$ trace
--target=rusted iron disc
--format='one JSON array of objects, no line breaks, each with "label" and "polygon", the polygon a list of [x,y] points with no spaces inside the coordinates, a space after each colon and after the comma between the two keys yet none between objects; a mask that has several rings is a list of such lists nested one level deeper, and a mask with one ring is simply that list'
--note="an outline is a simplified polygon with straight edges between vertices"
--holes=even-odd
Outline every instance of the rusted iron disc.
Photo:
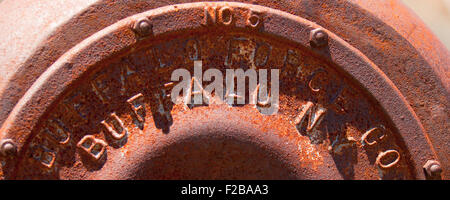
[{"label": "rusted iron disc", "polygon": [[[421,57],[424,47],[411,47],[406,39],[363,9],[367,5],[336,1],[323,2],[320,8],[314,3],[297,3],[302,9],[315,8],[318,13],[329,11],[329,18],[295,11],[296,3],[268,3],[264,1],[254,4],[231,2],[207,2],[164,5],[157,1],[126,10],[126,15],[112,16],[113,22],[102,22],[94,32],[84,29],[92,25],[85,24],[74,27],[73,45],[60,44],[67,33],[61,29],[53,33],[57,42],[51,42],[31,60],[21,70],[49,62],[28,73],[18,71],[10,80],[15,82],[1,90],[2,105],[13,104],[3,107],[1,134],[2,165],[1,176],[5,179],[405,179],[448,178],[448,132],[448,83],[444,72],[448,69],[448,53],[444,50],[431,50],[440,53],[427,60]],[[280,69],[280,99],[277,115],[265,115],[261,110],[262,104],[253,105],[215,104],[196,106],[171,103],[169,95],[174,83],[170,79],[174,69],[184,68],[193,73],[194,61],[202,60],[204,70],[215,68],[223,72],[227,69]],[[344,20],[337,24],[330,23],[340,21],[332,14],[343,13],[340,3],[351,11],[344,19],[355,13],[370,20],[362,24],[352,24]],[[109,9],[99,2],[89,6],[97,17],[117,8],[126,9],[127,5],[115,4]],[[52,55],[41,55],[50,48],[57,47]],[[347,33],[354,25],[363,29]],[[371,40],[351,39],[363,35]],[[72,19],[84,19],[85,12]],[[404,50],[399,54],[393,47]],[[414,67],[405,69],[400,64]],[[17,95],[5,97],[13,92]]]}]

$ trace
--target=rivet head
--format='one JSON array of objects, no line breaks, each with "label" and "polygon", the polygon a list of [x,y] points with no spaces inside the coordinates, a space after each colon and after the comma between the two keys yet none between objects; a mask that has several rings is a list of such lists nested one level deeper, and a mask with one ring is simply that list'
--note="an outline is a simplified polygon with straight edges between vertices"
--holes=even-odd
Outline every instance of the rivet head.
[{"label": "rivet head", "polygon": [[433,174],[440,174],[442,171],[442,169],[440,165],[436,164],[434,166],[433,164],[430,168],[430,172]]},{"label": "rivet head", "polygon": [[428,160],[424,166],[425,167],[423,167],[428,176],[439,176],[441,174],[442,170],[441,166],[439,162],[434,160]]},{"label": "rivet head", "polygon": [[328,43],[328,35],[323,29],[319,28],[315,29],[310,32],[310,42],[313,47],[323,47],[327,45]]},{"label": "rivet head", "polygon": [[147,36],[151,34],[152,33],[152,29],[153,27],[149,20],[147,18],[143,18],[136,21],[133,27],[134,31],[141,36]]},{"label": "rivet head", "polygon": [[0,142],[0,153],[4,156],[14,156],[16,154],[17,150],[16,146],[13,141],[9,139],[6,139]]}]

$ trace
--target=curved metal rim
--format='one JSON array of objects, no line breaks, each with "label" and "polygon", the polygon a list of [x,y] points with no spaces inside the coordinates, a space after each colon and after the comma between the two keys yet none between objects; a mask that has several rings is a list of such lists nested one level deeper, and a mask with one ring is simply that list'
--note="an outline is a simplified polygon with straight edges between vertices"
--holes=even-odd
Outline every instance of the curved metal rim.
[{"label": "curved metal rim", "polygon": [[[51,104],[57,100],[59,96],[88,71],[99,66],[100,62],[127,49],[131,48],[137,41],[134,33],[129,26],[141,17],[149,17],[154,27],[154,36],[158,36],[166,33],[198,28],[202,27],[200,20],[193,19],[189,17],[179,17],[187,12],[203,13],[204,3],[189,3],[163,7],[132,16],[116,23],[98,32],[82,42],[63,55],[49,68],[39,78],[20,100],[11,113],[0,130],[2,134],[1,139],[11,138],[18,143],[18,150],[20,151],[41,117],[35,117],[44,115]],[[436,156],[421,124],[403,96],[395,86],[379,68],[360,52],[332,33],[328,31],[329,37],[329,59],[354,79],[374,97],[390,118],[400,133],[415,163],[412,163],[416,170],[416,177],[423,178],[422,171],[422,164]],[[264,23],[265,29],[263,34],[273,35],[287,39],[305,47],[309,47],[309,35],[311,30],[321,27],[302,18],[274,9],[256,5],[226,2],[221,3],[217,2],[213,5],[241,8],[250,8],[256,11],[263,12],[271,16]],[[165,18],[165,26],[158,26],[158,21],[152,21],[151,17],[177,12],[178,18]],[[289,24],[296,34],[294,35],[282,28],[285,24]],[[419,144],[428,146],[425,148],[419,148]],[[167,26],[171,22],[178,26]],[[315,52],[324,55],[322,51]],[[91,55],[86,57],[82,55]]]}]

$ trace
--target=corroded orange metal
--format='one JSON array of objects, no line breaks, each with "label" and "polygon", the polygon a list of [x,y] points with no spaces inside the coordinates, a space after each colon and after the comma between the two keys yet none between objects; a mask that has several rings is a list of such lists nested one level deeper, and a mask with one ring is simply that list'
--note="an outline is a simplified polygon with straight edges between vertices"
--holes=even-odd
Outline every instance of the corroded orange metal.
[{"label": "corroded orange metal", "polygon": [[[81,1],[63,14],[54,9],[38,23],[25,20],[17,22],[10,40],[0,47],[4,53],[0,93],[1,141],[13,141],[15,152],[4,153],[1,174],[6,179],[288,179],[403,179],[448,178],[449,109],[448,52],[419,21],[395,1],[371,3],[367,1],[264,1],[238,2],[206,2],[169,5],[165,2],[155,1],[136,3],[124,1]],[[189,108],[172,104],[166,97],[170,90],[170,73],[179,67],[190,68],[195,60],[202,60],[205,68],[237,68],[280,69],[280,112],[274,116],[263,116],[255,106],[212,105]],[[300,122],[308,108],[326,110],[317,128]],[[206,13],[213,9],[230,8],[229,22],[207,21]],[[432,175],[431,165],[425,175],[422,167],[430,160],[438,160],[443,173]],[[18,17],[12,13],[0,21],[0,26],[11,28],[9,18]],[[6,0],[0,8],[10,10],[19,4]],[[30,5],[20,9],[25,12],[37,8]],[[324,34],[315,40],[317,30],[322,30]],[[44,31],[38,31],[45,25],[50,27]],[[59,6],[59,2],[51,2],[52,6]],[[57,21],[66,19],[60,26]]]}]

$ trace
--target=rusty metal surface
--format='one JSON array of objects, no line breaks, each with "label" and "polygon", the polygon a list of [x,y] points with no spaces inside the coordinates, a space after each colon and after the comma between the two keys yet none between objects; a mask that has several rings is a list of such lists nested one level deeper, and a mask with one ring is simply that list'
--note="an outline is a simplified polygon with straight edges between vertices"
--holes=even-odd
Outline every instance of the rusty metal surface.
[{"label": "rusty metal surface", "polygon": [[[303,1],[298,4],[285,2],[271,3],[260,1],[259,6],[235,3],[183,4],[165,7],[125,19],[91,36],[66,53],[39,77],[46,68],[74,43],[48,42],[44,51],[55,50],[53,58],[40,58],[41,51],[34,55],[43,61],[29,60],[30,66],[23,65],[22,69],[33,68],[28,78],[16,73],[21,81],[14,80],[2,94],[18,94],[2,100],[2,104],[18,101],[18,105],[1,107],[6,120],[1,129],[2,139],[13,139],[20,156],[4,158],[2,172],[4,178],[28,179],[33,178],[135,178],[232,178],[379,179],[402,179],[425,178],[422,167],[428,160],[439,159],[445,176],[448,163],[448,128],[446,76],[435,72],[409,43],[395,32],[352,4],[346,3],[345,9],[366,14],[373,24],[342,23],[329,25],[341,16],[333,18],[332,14],[343,13],[337,1],[325,2],[317,12],[330,12],[331,16],[299,12],[306,20],[279,10],[315,8],[317,3]],[[231,108],[211,105],[187,110],[162,103],[171,117],[165,120],[166,115],[154,110],[162,100],[162,90],[173,68],[192,65],[192,49],[192,45],[198,45],[196,55],[206,62],[207,67],[223,67],[228,55],[233,55],[235,67],[273,67],[282,69],[280,113],[276,116],[262,116],[257,109],[247,106]],[[299,111],[310,102],[315,106],[326,108],[327,112],[317,132],[305,133],[295,128]],[[233,8],[236,20],[232,26],[206,26],[201,24],[204,15],[203,10],[206,5]],[[107,8],[99,1],[90,17],[120,8],[127,12],[109,17],[119,19],[150,6],[159,7],[158,1],[138,7],[127,7],[119,3]],[[121,120],[128,133],[126,139],[108,136],[108,130],[103,129],[102,120]],[[313,46],[310,41],[311,31],[319,26],[310,21],[321,24],[330,38],[329,44]],[[144,16],[148,17],[153,28],[153,36],[142,40],[143,33],[132,31],[134,23]],[[139,118],[126,102],[137,95],[142,99],[146,115]],[[263,27],[250,28],[245,20],[251,10],[262,14]],[[86,28],[90,24],[69,21],[65,26],[76,24],[81,34],[69,34],[74,42],[90,35]],[[350,30],[354,27],[372,27],[366,31],[382,35],[368,35],[372,42],[362,44],[362,39],[352,39],[365,34],[365,29],[344,33],[339,27]],[[446,60],[440,54],[449,54],[444,50],[437,49],[438,55],[426,57],[438,60],[429,64],[434,67]],[[425,79],[429,82],[414,81],[414,91],[408,84],[415,75]],[[374,143],[368,137],[375,133],[384,135],[384,139]],[[380,37],[398,37],[400,40],[383,40],[385,46],[378,46]],[[409,65],[422,64],[405,72],[398,64]],[[252,56],[258,47],[271,53]],[[85,153],[91,146],[96,153],[94,157]],[[448,69],[448,64],[444,62],[436,71]],[[392,47],[405,49],[402,53],[393,52]],[[322,74],[317,82],[312,80],[316,73]],[[164,171],[158,174],[148,174],[143,171]],[[408,62],[393,60],[408,56]],[[270,169],[280,169],[278,174],[269,173]],[[48,133],[65,133],[52,138]],[[238,44],[239,52],[233,52],[233,46]],[[421,99],[417,91],[428,97]],[[83,145],[87,141],[98,145]],[[14,83],[22,86],[14,90]],[[218,123],[226,115],[226,122]],[[388,66],[398,66],[392,71]],[[110,24],[106,21],[99,28]],[[71,20],[83,18],[83,14]],[[186,163],[189,167],[181,169]]]}]

